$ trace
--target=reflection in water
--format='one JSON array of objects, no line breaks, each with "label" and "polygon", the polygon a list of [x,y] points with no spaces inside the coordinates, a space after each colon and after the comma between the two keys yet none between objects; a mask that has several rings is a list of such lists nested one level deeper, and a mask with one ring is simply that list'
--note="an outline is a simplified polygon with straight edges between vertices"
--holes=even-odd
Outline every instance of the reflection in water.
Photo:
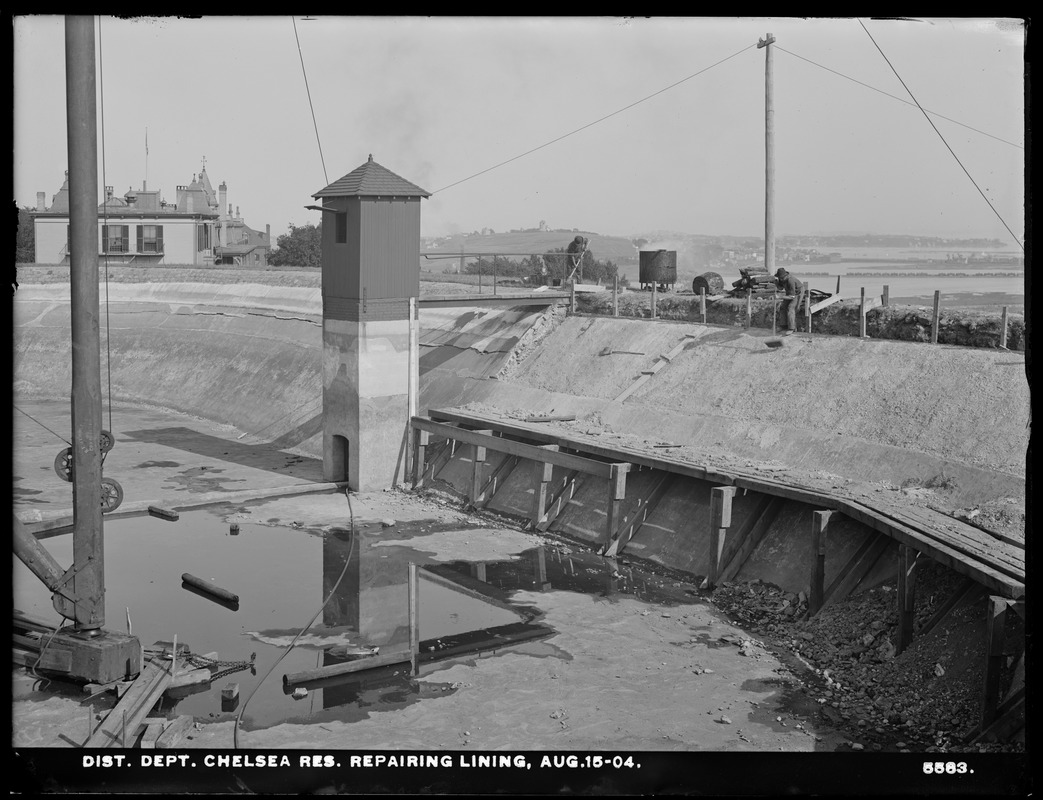
[{"label": "reflection in water", "polygon": [[[106,520],[106,602],[112,618],[125,607],[133,612],[134,632],[146,647],[176,637],[211,670],[211,680],[169,694],[160,710],[169,716],[184,714],[203,720],[230,720],[250,697],[243,719],[244,732],[283,722],[358,719],[375,710],[398,707],[453,689],[413,675],[407,662],[306,684],[308,691],[300,700],[283,690],[282,675],[352,662],[376,651],[379,656],[410,655],[408,561],[427,559],[409,547],[413,533],[445,524],[430,519],[396,526],[397,547],[388,547],[388,533],[377,523],[357,524],[355,534],[333,528],[322,534],[263,524],[240,523],[240,535],[230,535],[227,521],[212,511],[184,512],[176,523],[145,516]],[[419,570],[419,668],[443,659],[496,650],[552,634],[529,599],[517,593],[565,590],[608,596],[625,593],[662,603],[671,601],[654,577],[592,554],[553,546],[535,548],[503,562],[428,562]],[[34,617],[54,619],[49,592],[19,561],[15,565],[15,607]],[[180,577],[185,571],[238,590],[241,605],[234,609],[182,588]],[[60,563],[72,563],[71,536],[56,534],[47,537],[47,548]],[[300,632],[335,586],[347,563],[346,573],[314,626]],[[238,684],[240,700],[222,699],[222,689]],[[58,691],[62,683],[40,684],[32,693]],[[231,666],[254,660],[254,668],[229,671]],[[265,682],[258,684],[281,657],[282,661]],[[102,695],[96,701],[115,702],[113,695]],[[224,514],[240,510],[226,505]],[[211,663],[202,654],[222,659]]]}]

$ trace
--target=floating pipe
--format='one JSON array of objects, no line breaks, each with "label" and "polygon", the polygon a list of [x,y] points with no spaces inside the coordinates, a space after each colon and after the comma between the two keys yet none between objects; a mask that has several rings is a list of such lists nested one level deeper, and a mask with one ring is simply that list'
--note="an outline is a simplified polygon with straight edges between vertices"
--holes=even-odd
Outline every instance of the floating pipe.
[{"label": "floating pipe", "polygon": [[334,664],[290,674],[284,674],[283,679],[284,686],[290,686],[320,680],[338,675],[369,670],[373,668],[411,662],[412,654],[408,652],[400,652],[389,654],[370,656],[338,664]]},{"label": "floating pipe", "polygon": [[183,584],[186,584],[227,603],[238,605],[239,601],[239,596],[229,591],[207,581],[188,573],[183,573],[182,578]]},{"label": "floating pipe", "polygon": [[179,521],[179,513],[176,511],[163,508],[151,505],[148,508],[148,515],[172,521]]}]

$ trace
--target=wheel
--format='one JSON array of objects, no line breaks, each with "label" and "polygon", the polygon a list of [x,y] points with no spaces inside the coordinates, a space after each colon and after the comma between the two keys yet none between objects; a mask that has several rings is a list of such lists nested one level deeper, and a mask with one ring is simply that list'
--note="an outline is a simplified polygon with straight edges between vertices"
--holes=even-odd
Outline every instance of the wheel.
[{"label": "wheel", "polygon": [[73,452],[71,447],[62,450],[56,457],[54,463],[54,469],[59,478],[67,482],[72,482],[73,478]]},{"label": "wheel", "polygon": [[124,495],[122,487],[116,480],[109,478],[103,478],[101,482],[101,501],[102,513],[108,513],[115,510],[121,505]]},{"label": "wheel", "polygon": [[100,437],[100,448],[102,453],[106,453],[112,449],[114,445],[114,438],[110,432],[106,430],[102,430]]}]

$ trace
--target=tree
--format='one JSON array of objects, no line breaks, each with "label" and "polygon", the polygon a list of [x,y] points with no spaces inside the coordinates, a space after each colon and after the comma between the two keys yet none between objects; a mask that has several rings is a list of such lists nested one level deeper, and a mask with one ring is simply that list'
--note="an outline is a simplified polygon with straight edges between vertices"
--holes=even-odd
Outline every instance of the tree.
[{"label": "tree", "polygon": [[15,263],[30,264],[35,262],[35,245],[34,224],[28,207],[18,208]]},{"label": "tree", "polygon": [[302,226],[288,225],[288,233],[278,236],[276,248],[269,253],[268,262],[270,266],[283,266],[312,267],[321,266],[321,222],[318,226],[308,223]]}]

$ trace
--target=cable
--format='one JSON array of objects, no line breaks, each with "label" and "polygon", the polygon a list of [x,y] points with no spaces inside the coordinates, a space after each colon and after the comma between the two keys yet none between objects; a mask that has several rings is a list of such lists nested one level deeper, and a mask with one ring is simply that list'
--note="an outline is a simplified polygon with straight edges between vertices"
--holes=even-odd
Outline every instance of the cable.
[{"label": "cable", "polygon": [[26,412],[22,410],[15,405],[13,405],[14,409],[18,411],[64,442],[72,447],[72,443],[36,419]]},{"label": "cable", "polygon": [[309,86],[302,52],[296,25],[295,17],[291,17],[293,24],[294,32],[300,58],[310,108],[321,162],[327,186],[329,184],[328,175],[326,171],[316,119]]},{"label": "cable", "polygon": [[[102,29],[102,21],[99,15],[98,20],[98,79],[101,110],[100,117],[102,175],[106,196],[103,205],[103,230],[108,234],[108,218],[107,214],[108,204],[105,154],[104,95]],[[103,236],[103,244],[105,287],[106,367],[107,374],[109,431],[113,432],[112,419],[112,399],[110,329],[109,314],[108,239]]]},{"label": "cable", "polygon": [[432,196],[448,189],[531,154],[582,131],[634,107],[667,91],[727,61],[756,46],[752,44],[715,63],[628,105],[536,147],[467,177],[451,183],[432,192]]},{"label": "cable", "polygon": [[875,46],[922,113],[967,176],[1019,247],[1024,251],[1024,247],[1019,238],[1010,228],[952,149],[934,124],[930,117],[917,100],[870,33],[860,19],[858,21]]},{"label": "cable", "polygon": [[[826,71],[908,105],[917,105],[914,103],[858,80],[785,49],[776,44],[775,49],[788,54]],[[933,111],[928,111],[930,114],[980,134],[1023,150],[1024,146],[999,137]]]},{"label": "cable", "polygon": [[[351,560],[352,548],[349,548],[347,557],[341,573],[325,600],[308,623],[296,635],[287,648],[260,680],[251,691],[236,717],[233,730],[233,745],[235,749],[239,749],[239,742],[238,733],[241,719],[250,701],[255,693],[281,662],[292,650],[300,637],[313,625],[335,594],[346,573]],[[345,496],[348,503],[350,522],[350,536],[355,537],[355,527],[353,510],[350,498],[350,487],[345,487]]]}]

